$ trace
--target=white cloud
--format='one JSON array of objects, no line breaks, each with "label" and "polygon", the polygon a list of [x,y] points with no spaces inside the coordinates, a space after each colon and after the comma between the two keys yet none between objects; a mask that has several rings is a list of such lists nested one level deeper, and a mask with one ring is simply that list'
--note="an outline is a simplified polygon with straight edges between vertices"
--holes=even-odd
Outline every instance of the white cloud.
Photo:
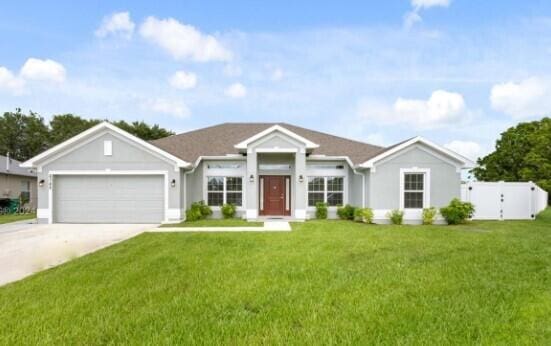
[{"label": "white cloud", "polygon": [[408,99],[398,98],[394,105],[394,110],[403,117],[410,118],[423,124],[440,123],[456,119],[465,109],[465,104],[463,96],[458,93],[449,92],[442,90],[437,90],[433,92],[428,100]]},{"label": "white cloud", "polygon": [[199,62],[216,61],[227,61],[231,59],[232,55],[230,51],[223,47],[221,43],[213,36],[204,34],[199,31],[194,27],[190,25],[183,24],[173,18],[163,19],[158,19],[154,17],[148,17],[140,27],[140,34],[147,40],[159,46],[173,56],[173,58],[180,60],[184,60],[188,59]]},{"label": "white cloud", "polygon": [[411,0],[412,11],[407,12],[404,16],[404,26],[409,29],[416,23],[422,21],[422,17],[419,14],[421,10],[428,9],[432,7],[447,7],[451,4],[451,0]]},{"label": "white cloud", "polygon": [[246,88],[243,84],[239,83],[235,83],[231,85],[225,90],[225,95],[234,98],[240,98],[245,97],[247,93],[247,89]]},{"label": "white cloud", "polygon": [[102,23],[99,28],[94,32],[97,37],[103,38],[109,35],[118,35],[127,39],[131,38],[134,31],[135,25],[133,21],[131,20],[129,12],[117,12],[119,13],[114,13],[108,16],[104,17]]},{"label": "white cloud", "polygon": [[24,78],[30,80],[49,81],[53,82],[60,83],[64,81],[66,77],[66,73],[65,69],[63,65],[55,61],[48,59],[44,60],[33,58],[29,58],[25,63],[21,69],[20,74]]},{"label": "white cloud", "polygon": [[178,71],[169,78],[169,84],[173,87],[179,89],[190,89],[194,88],[197,84],[197,77],[194,73],[182,71]]},{"label": "white cloud", "polygon": [[440,6],[441,7],[447,7],[449,6],[451,1],[449,0],[411,0],[411,6],[415,8],[427,8]]},{"label": "white cloud", "polygon": [[22,94],[25,83],[24,80],[16,76],[8,69],[4,67],[0,66],[0,90],[5,90],[10,92],[15,95],[19,95]]},{"label": "white cloud", "polygon": [[281,68],[277,68],[272,71],[271,78],[274,81],[278,81],[282,79],[284,74],[282,69]]},{"label": "white cloud", "polygon": [[481,156],[481,147],[477,142],[454,140],[444,145],[447,148],[459,154],[472,160],[476,160],[477,158]]},{"label": "white cloud", "polygon": [[184,102],[177,100],[172,100],[164,98],[157,98],[155,99],[151,99],[146,101],[143,106],[144,109],[157,113],[170,115],[179,118],[185,118],[190,116],[191,112]]},{"label": "white cloud", "polygon": [[551,115],[551,81],[536,77],[532,77],[516,83],[512,82],[497,84],[492,87],[490,97],[491,106],[495,110],[503,112],[517,119],[533,116]]},{"label": "white cloud", "polygon": [[399,98],[391,106],[378,102],[369,101],[360,103],[359,110],[360,115],[368,120],[383,124],[407,124],[419,128],[435,128],[446,124],[457,123],[463,120],[468,114],[464,99],[461,94],[442,90],[435,90],[427,100]]}]

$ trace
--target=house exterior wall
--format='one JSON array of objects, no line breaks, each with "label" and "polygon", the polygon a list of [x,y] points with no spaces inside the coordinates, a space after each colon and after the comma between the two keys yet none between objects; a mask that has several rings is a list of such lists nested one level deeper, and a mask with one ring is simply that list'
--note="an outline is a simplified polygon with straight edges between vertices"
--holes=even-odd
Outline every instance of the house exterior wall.
[{"label": "house exterior wall", "polygon": [[[394,209],[400,209],[400,183],[401,169],[409,169],[414,168],[430,170],[430,206],[439,207],[447,205],[451,199],[460,197],[460,189],[461,183],[460,172],[455,164],[443,159],[431,149],[419,144],[405,150],[376,165],[374,170],[372,169],[369,176],[368,206],[374,210],[375,220],[384,221],[387,212]],[[420,211],[405,210],[404,220],[420,220]]]},{"label": "house exterior wall", "polygon": [[23,176],[8,174],[0,173],[0,198],[18,199],[22,190],[22,186],[21,186],[23,182],[30,182],[30,200],[27,206],[32,209],[35,209],[37,205],[37,181],[35,177]]},{"label": "house exterior wall", "polygon": [[[110,130],[106,131],[83,142],[71,151],[56,158],[38,163],[38,180],[44,179],[45,184],[38,188],[38,216],[39,222],[46,222],[51,207],[49,203],[50,175],[58,171],[82,172],[87,171],[102,171],[106,173],[111,173],[115,171],[158,171],[166,173],[168,188],[168,220],[179,220],[182,207],[180,195],[181,177],[180,170],[176,168],[174,164],[158,157]],[[104,155],[104,141],[112,141],[112,156]],[[175,183],[175,187],[170,186],[173,179]],[[53,180],[55,186],[55,176]]]}]

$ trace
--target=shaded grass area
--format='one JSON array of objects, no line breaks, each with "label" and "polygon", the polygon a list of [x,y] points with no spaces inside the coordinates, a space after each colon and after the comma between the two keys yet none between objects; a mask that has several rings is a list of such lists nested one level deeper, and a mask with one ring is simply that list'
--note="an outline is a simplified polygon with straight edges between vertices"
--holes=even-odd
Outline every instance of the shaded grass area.
[{"label": "shaded grass area", "polygon": [[312,221],[293,225],[293,233],[148,233],[13,284],[0,288],[0,341],[7,344],[64,343],[79,344],[130,343],[273,344],[338,344],[342,343],[425,344],[549,344],[551,340],[551,211],[547,210],[537,221],[495,222],[476,222],[459,226],[376,226],[343,221]]},{"label": "shaded grass area", "polygon": [[36,214],[34,213],[29,213],[27,214],[6,214],[0,215],[0,224],[2,224],[19,221],[24,220],[32,219],[36,218]]},{"label": "shaded grass area", "polygon": [[164,224],[160,227],[262,227],[264,222],[251,222],[241,219],[235,218],[233,219],[208,219],[193,221],[190,222],[186,221],[180,223],[172,224]]}]

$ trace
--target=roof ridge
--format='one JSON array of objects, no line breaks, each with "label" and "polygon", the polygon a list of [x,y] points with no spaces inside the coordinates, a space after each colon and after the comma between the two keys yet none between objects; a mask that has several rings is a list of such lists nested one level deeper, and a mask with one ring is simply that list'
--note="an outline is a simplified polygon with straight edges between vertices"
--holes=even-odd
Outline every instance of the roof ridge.
[{"label": "roof ridge", "polygon": [[340,136],[320,131],[310,129],[295,125],[286,123],[279,123],[283,126],[287,125],[288,126],[299,128],[310,132],[314,132],[322,135],[329,136],[340,139],[365,145],[367,145],[384,149],[385,147],[365,142]]}]

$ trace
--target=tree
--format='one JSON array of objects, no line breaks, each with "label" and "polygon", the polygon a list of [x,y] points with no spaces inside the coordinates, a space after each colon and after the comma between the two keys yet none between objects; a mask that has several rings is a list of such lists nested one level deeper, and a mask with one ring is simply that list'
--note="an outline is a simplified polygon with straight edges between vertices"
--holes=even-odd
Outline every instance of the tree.
[{"label": "tree", "polygon": [[51,145],[56,145],[88,129],[100,123],[102,121],[95,119],[85,119],[72,114],[63,114],[61,115],[54,115],[49,123],[50,131],[50,141]]},{"label": "tree", "polygon": [[121,121],[112,122],[114,125],[144,140],[152,140],[166,137],[174,134],[174,133],[158,126],[157,124],[151,126],[142,121],[135,121],[131,123],[126,122],[121,120]]},{"label": "tree", "polygon": [[478,160],[479,167],[473,169],[473,173],[478,180],[487,181],[533,181],[548,192],[551,192],[551,118],[546,117],[539,121],[518,124],[501,134],[501,138],[496,141],[496,148],[494,152]]},{"label": "tree", "polygon": [[0,119],[0,154],[5,155],[9,152],[11,157],[17,160],[24,161],[33,156],[45,150],[49,147],[49,136],[48,129],[44,122],[43,118],[34,112],[30,111],[28,115],[22,113],[18,107],[14,112],[5,112]]}]

